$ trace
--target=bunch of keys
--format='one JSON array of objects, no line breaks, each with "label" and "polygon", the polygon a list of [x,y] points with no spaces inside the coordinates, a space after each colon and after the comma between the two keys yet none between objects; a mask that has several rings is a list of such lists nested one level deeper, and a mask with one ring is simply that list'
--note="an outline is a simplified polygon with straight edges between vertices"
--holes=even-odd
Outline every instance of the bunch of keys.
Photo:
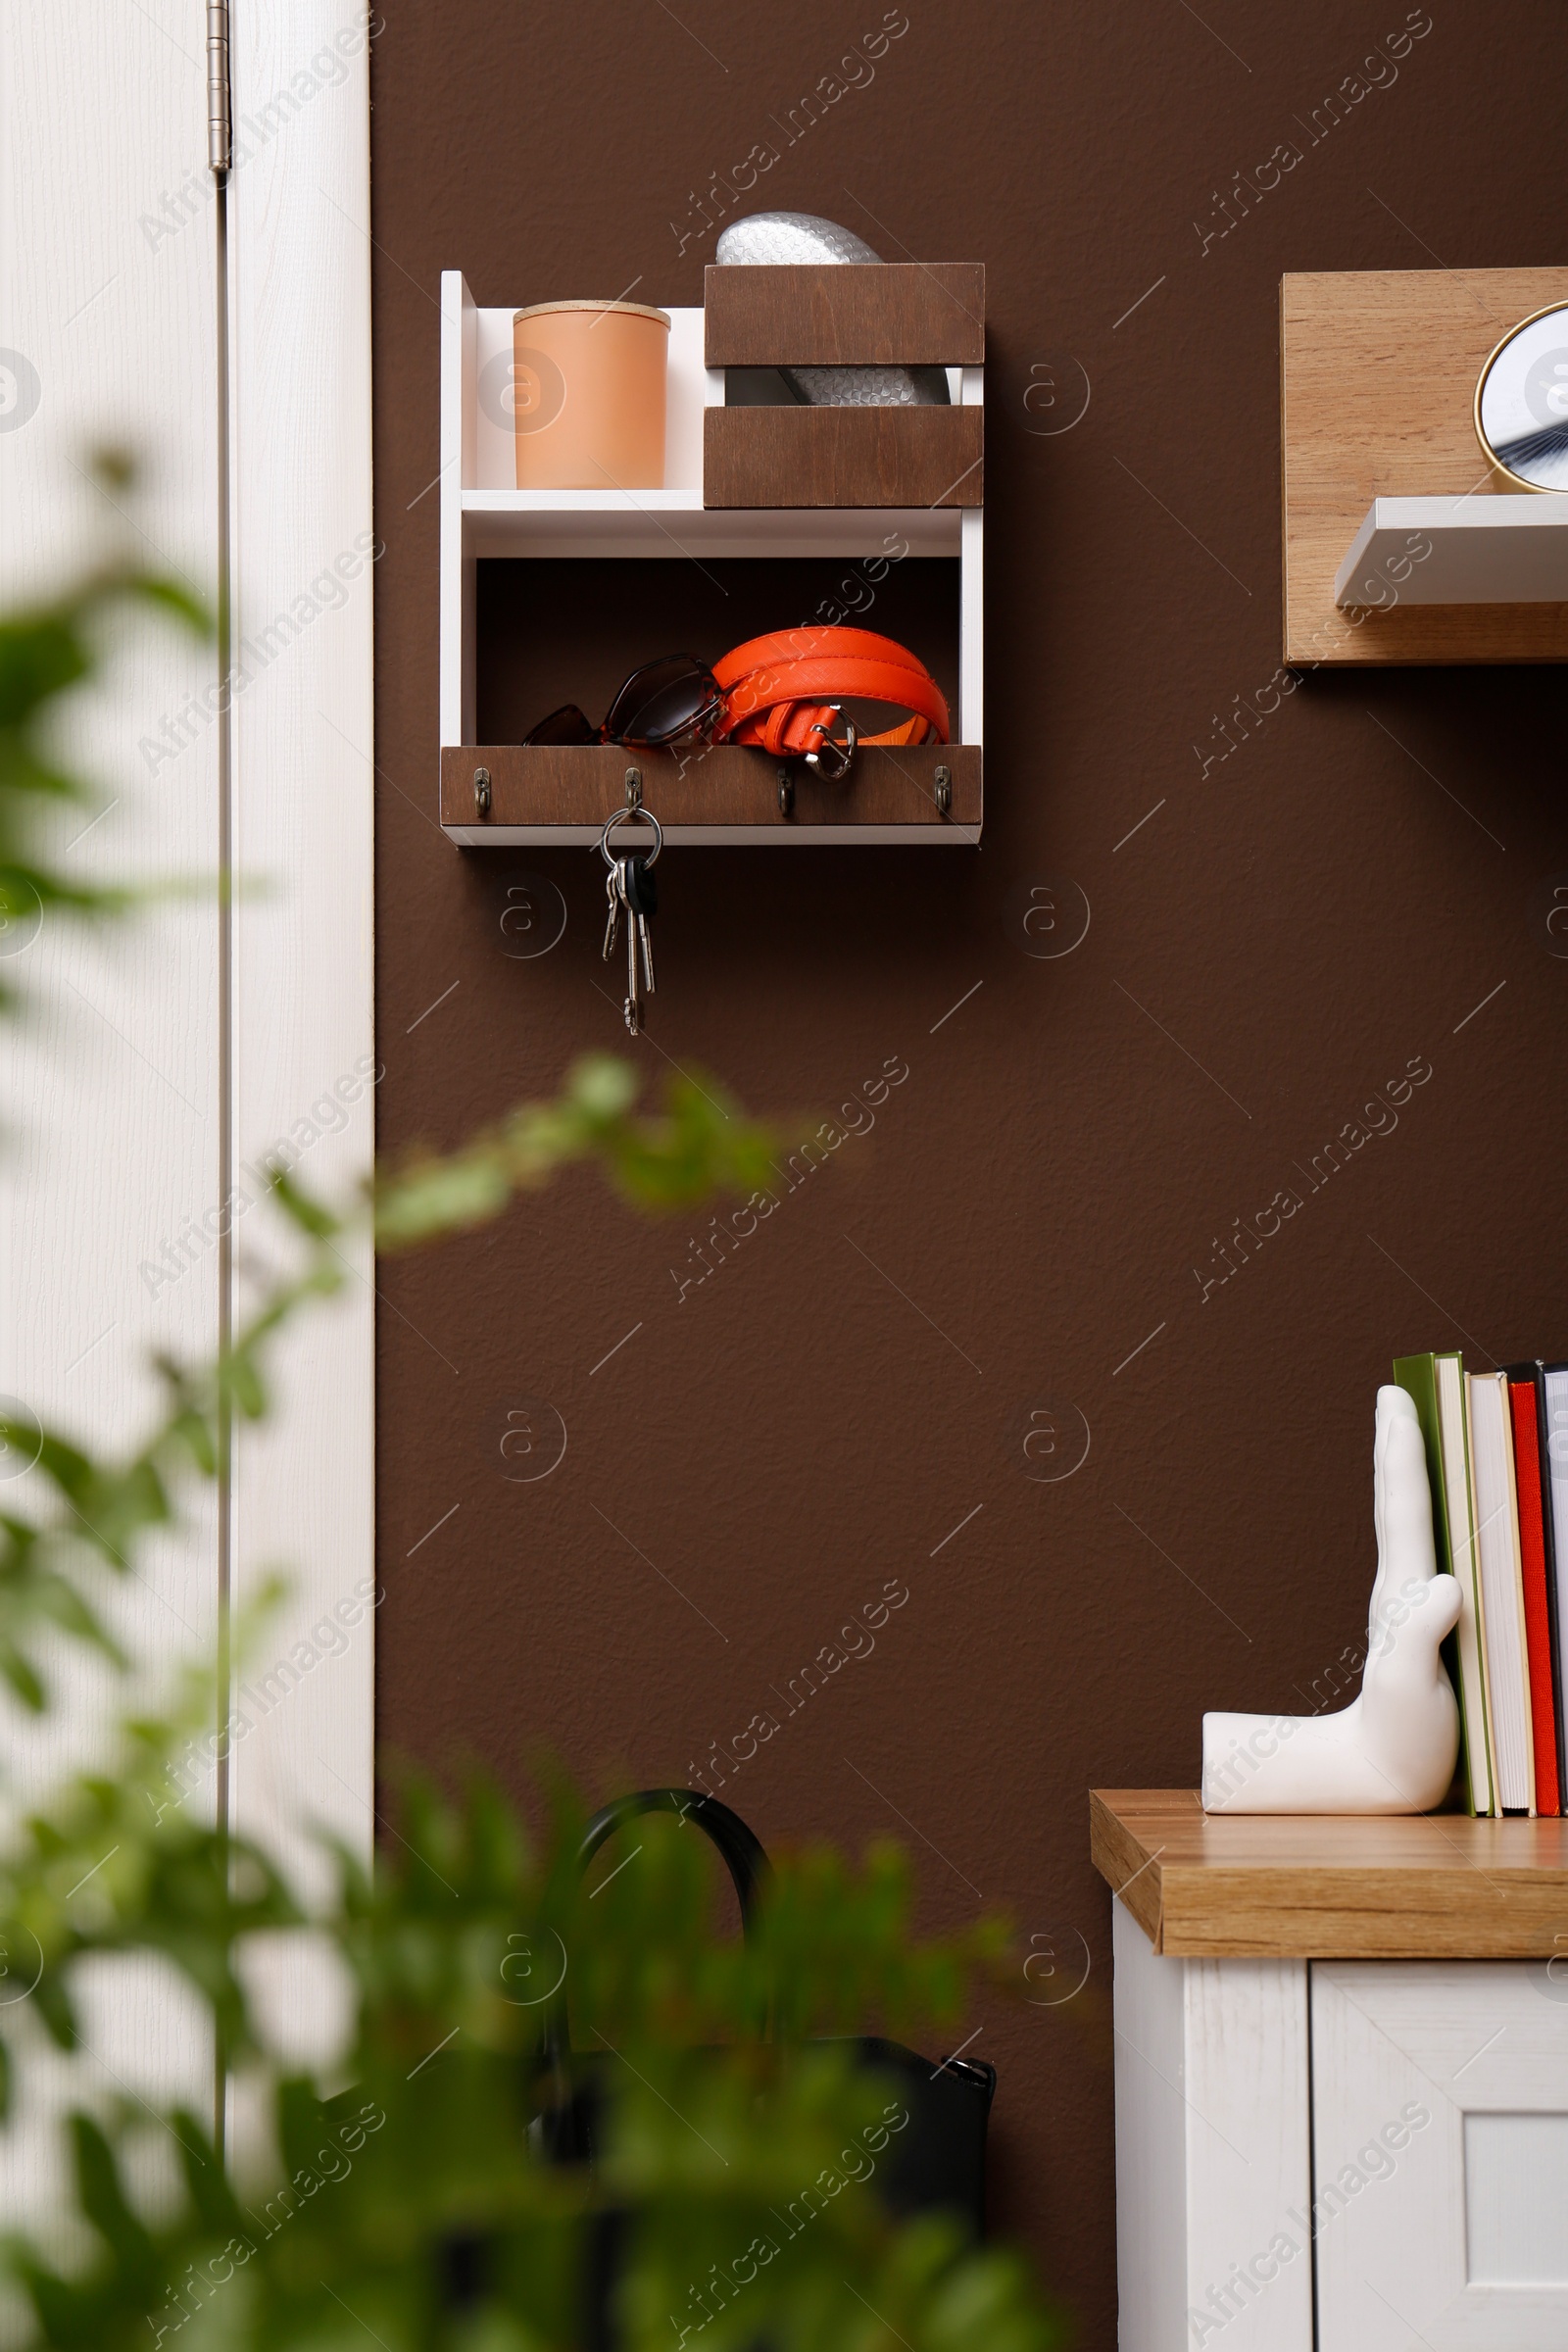
[{"label": "bunch of keys", "polygon": [[[622,1012],[628,1032],[635,1037],[644,1027],[644,996],[657,992],[648,918],[658,911],[658,892],[652,869],[662,849],[662,832],[658,820],[648,808],[640,807],[614,810],[602,831],[600,847],[607,865],[608,913],[602,955],[607,961],[614,951],[623,909],[627,920],[628,989]],[[612,852],[610,838],[616,825],[635,816],[653,828],[653,851]]]}]

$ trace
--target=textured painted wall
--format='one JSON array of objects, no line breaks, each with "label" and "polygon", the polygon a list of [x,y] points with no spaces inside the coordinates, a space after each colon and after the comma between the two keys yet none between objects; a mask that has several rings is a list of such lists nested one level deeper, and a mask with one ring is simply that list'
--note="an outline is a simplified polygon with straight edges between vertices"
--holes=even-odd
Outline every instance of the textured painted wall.
[{"label": "textured painted wall", "polygon": [[[430,1759],[474,1750],[506,1770],[541,1743],[640,1784],[681,1780],[762,1712],[781,1727],[722,1787],[764,1838],[906,1836],[933,1922],[998,1903],[1093,1968],[1077,2000],[988,2014],[977,2047],[1001,2066],[996,2208],[1080,2313],[1085,2346],[1115,2340],[1108,1897],[1087,1863],[1087,1788],[1196,1783],[1202,1707],[1312,1704],[1365,1629],[1373,1392],[1396,1350],[1460,1344],[1481,1362],[1568,1347],[1568,1284],[1552,1212],[1568,1149],[1559,1054],[1568,964],[1545,952],[1541,884],[1568,863],[1555,670],[1318,673],[1280,693],[1277,283],[1283,270],[1545,263],[1560,259],[1555,11],[1445,9],[1400,58],[1403,6],[1100,8],[913,0],[879,57],[880,6],[585,0],[553,9],[401,0],[374,44],[376,384],[381,1143],[455,1139],[594,1048],[620,1048],[620,973],[601,966],[602,868],[592,853],[459,856],[437,831],[437,273],[461,266],[481,304],[585,294],[696,304],[717,225],[712,177],[777,149],[749,203],[826,212],[897,257],[983,259],[989,268],[987,818],[981,851],[671,851],[662,868],[658,1002],[640,1064],[715,1070],[757,1109],[812,1107],[862,1128],[699,1284],[705,1218],[650,1229],[585,1183],[565,1183],[483,1236],[381,1276],[381,1733]],[[908,1596],[818,1694],[786,1712],[790,1678],[894,1579]],[[548,954],[518,958],[501,917],[521,869],[555,881],[570,919]],[[520,1484],[500,1441],[526,1398],[552,1406],[568,1444],[551,1476]],[[1093,917],[1072,953],[1044,958],[1025,912],[1042,876],[1074,885]],[[1300,156],[1262,199],[1237,189],[1284,146]],[[1233,1234],[1285,1195],[1298,1203],[1261,1245]],[[832,74],[844,92],[805,130],[800,100]],[[1332,1175],[1315,1155],[1353,1123],[1364,1139]]]}]

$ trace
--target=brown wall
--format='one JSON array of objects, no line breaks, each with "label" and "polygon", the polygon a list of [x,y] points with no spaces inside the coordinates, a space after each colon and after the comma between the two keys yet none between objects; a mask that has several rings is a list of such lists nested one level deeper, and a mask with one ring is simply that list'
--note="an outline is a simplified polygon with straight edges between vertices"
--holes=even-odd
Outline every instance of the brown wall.
[{"label": "brown wall", "polygon": [[[1109,1991],[1108,1899],[1085,1857],[1088,1786],[1193,1784],[1204,1706],[1293,1707],[1361,1635],[1372,1564],[1369,1469],[1373,1393],[1395,1350],[1457,1343],[1481,1360],[1568,1348],[1568,1281],[1550,1208],[1568,1153],[1559,1046],[1568,964],[1544,954],[1539,886],[1567,862],[1559,673],[1519,668],[1311,676],[1226,757],[1214,714],[1266,690],[1279,661],[1277,280],[1284,270],[1546,263],[1561,259],[1556,10],[1444,7],[1396,72],[1314,146],[1302,122],[1406,10],[1225,0],[1191,11],[907,0],[909,24],[861,87],[784,152],[752,201],[837,216],[895,257],[985,260],[990,316],[987,820],[982,851],[693,851],[666,858],[648,1079],[704,1065],[759,1109],[835,1108],[891,1061],[908,1069],[858,1137],[679,1301],[697,1217],[654,1230],[571,1180],[476,1239],[384,1271],[380,1324],[381,1733],[432,1759],[467,1747],[508,1769],[539,1742],[644,1782],[682,1781],[891,1578],[909,1588],[869,1656],[848,1665],[725,1788],[764,1837],[911,1835],[933,1922],[1007,1905],[1027,1933],[1088,1939],[1090,1992],[1061,2009],[996,2010],[976,2047],[1000,2064],[998,2205],[1079,2313],[1086,2347],[1114,2342],[1112,2096],[1095,1991]],[[399,0],[374,49],[378,690],[381,1144],[443,1139],[554,1083],[574,1054],[621,1047],[618,975],[600,966],[601,866],[592,853],[460,856],[437,832],[437,278],[460,265],[482,304],[589,293],[696,304],[710,249],[688,193],[739,160],[883,13],[811,0],[579,0],[551,8]],[[562,944],[532,961],[503,952],[504,889],[522,867],[554,878],[570,907]],[[1094,909],[1083,944],[1054,961],[1025,954],[1020,907],[1037,876],[1068,877]],[[1026,1477],[1017,1417],[1045,1398],[1086,1417],[1089,1459],[1054,1484]],[[548,1480],[509,1484],[498,1439],[522,1396],[554,1404],[570,1444]],[[1414,1060],[1432,1073],[1340,1173],[1309,1190],[1311,1155]],[[1088,372],[1092,403],[1073,430],[1038,434],[1023,396],[1066,352]],[[1215,194],[1295,138],[1303,161],[1227,236]],[[1303,1205],[1221,1287],[1216,1242],[1293,1186]]]}]

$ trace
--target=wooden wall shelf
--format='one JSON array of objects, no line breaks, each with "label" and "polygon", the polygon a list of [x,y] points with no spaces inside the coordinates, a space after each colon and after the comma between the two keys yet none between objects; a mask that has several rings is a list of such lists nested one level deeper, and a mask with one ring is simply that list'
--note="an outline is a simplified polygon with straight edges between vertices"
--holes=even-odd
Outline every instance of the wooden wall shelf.
[{"label": "wooden wall shelf", "polygon": [[1517,1959],[1559,1955],[1568,1923],[1568,1820],[1476,1819],[1454,1814],[1403,1817],[1205,1815],[1194,1790],[1103,1790],[1091,1793],[1091,1835],[1094,1865],[1159,1952],[1172,1957],[1280,1959]]},{"label": "wooden wall shelf", "polygon": [[[1476,440],[1472,422],[1475,385],[1488,356],[1511,326],[1534,311],[1568,298],[1568,269],[1289,273],[1281,283],[1282,465],[1285,661],[1293,665],[1568,661],[1568,591],[1550,595],[1565,561],[1568,498],[1500,492]],[[1489,507],[1512,514],[1507,523],[1485,518]],[[1417,520],[1403,509],[1438,509]]]},{"label": "wooden wall shelf", "polygon": [[[646,799],[675,841],[710,844],[975,843],[982,823],[983,270],[977,264],[710,270],[709,310],[671,309],[664,488],[519,492],[508,408],[513,308],[477,306],[460,271],[442,274],[440,710],[442,827],[461,848],[588,842],[623,800],[626,765],[643,767]],[[668,755],[479,743],[478,564],[486,562],[618,559],[767,564],[807,558],[842,559],[848,576],[842,618],[877,630],[878,601],[863,591],[887,578],[890,548],[894,564],[945,559],[958,570],[956,643],[946,637],[955,744],[862,754],[847,786],[823,786],[801,761],[788,762],[794,811],[780,811],[776,760],[728,747],[685,767]],[[726,407],[724,367],[812,364],[945,366],[952,406],[841,409]],[[618,674],[663,651],[658,604]],[[486,821],[474,809],[473,769],[491,770],[491,813]],[[556,702],[583,699],[588,686],[569,675],[551,685]],[[951,811],[939,811],[935,769],[951,770]],[[790,605],[764,625],[791,628],[808,617]],[[729,647],[723,640],[688,649],[714,661]]]},{"label": "wooden wall shelf", "polygon": [[[442,756],[442,824],[462,846],[594,845],[608,816],[624,804],[626,768],[638,767],[645,795],[671,844],[745,845],[765,828],[771,838],[802,845],[920,843],[940,845],[948,836],[974,842],[981,819],[982,754],[978,746],[863,749],[845,784],[829,785],[798,761],[784,765],[792,806],[779,804],[780,762],[760,751],[725,746],[686,762],[670,752],[630,752],[617,747],[447,747]],[[476,814],[474,769],[482,764],[491,775],[489,818]],[[948,768],[952,806],[944,815],[938,798],[938,766]]]}]

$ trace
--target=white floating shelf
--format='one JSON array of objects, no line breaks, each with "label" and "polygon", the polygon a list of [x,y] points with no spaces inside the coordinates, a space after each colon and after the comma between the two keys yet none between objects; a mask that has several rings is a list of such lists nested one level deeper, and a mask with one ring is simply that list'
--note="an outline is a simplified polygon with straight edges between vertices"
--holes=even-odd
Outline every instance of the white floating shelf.
[{"label": "white floating shelf", "polygon": [[1479,492],[1458,497],[1374,498],[1336,576],[1334,601],[1338,608],[1551,603],[1568,603],[1568,495]]},{"label": "white floating shelf", "polygon": [[[514,423],[508,405],[514,346],[512,307],[476,305],[460,271],[442,278],[440,528],[440,643],[441,823],[462,848],[596,845],[605,816],[622,803],[627,765],[644,769],[648,796],[673,843],[800,845],[975,844],[982,819],[982,655],[983,512],[980,507],[704,507],[705,414],[725,404],[725,371],[707,367],[704,310],[669,308],[664,489],[517,489]],[[478,742],[478,567],[497,559],[617,561],[824,559],[863,567],[845,593],[907,558],[950,561],[958,577],[954,743],[864,749],[849,783],[833,789],[760,752],[725,746],[696,759],[593,746],[549,747]],[[955,406],[983,407],[983,368],[949,366],[949,394]],[[567,569],[560,578],[561,599],[583,598],[593,591]],[[662,642],[652,612],[647,646]],[[855,495],[875,491],[861,469]],[[880,605],[859,625],[880,627]],[[627,646],[625,667],[647,650]],[[781,622],[798,617],[786,602]]]}]

